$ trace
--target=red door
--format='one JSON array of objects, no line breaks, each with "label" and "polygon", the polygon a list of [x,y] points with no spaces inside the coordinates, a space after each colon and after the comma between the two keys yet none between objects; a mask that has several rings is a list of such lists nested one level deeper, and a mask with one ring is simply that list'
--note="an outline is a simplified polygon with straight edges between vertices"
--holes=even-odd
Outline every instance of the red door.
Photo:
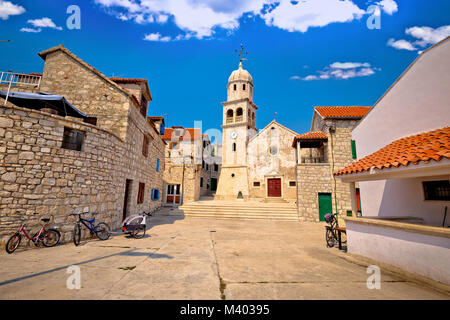
[{"label": "red door", "polygon": [[275,178],[271,179],[268,179],[268,197],[280,197],[282,196],[281,185],[281,179],[279,178]]}]

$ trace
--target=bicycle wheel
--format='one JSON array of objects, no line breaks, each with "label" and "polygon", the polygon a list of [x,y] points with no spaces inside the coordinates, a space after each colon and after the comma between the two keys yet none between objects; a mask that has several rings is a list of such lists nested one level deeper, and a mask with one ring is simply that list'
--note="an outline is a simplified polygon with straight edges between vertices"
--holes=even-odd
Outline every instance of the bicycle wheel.
[{"label": "bicycle wheel", "polygon": [[144,237],[145,236],[146,228],[145,226],[141,226],[137,228],[130,234],[134,237],[134,238],[139,239]]},{"label": "bicycle wheel", "polygon": [[336,239],[334,234],[332,230],[333,229],[327,228],[326,231],[326,239],[327,247],[334,247],[335,243],[336,243]]},{"label": "bicycle wheel", "polygon": [[106,240],[109,239],[110,235],[111,234],[109,225],[105,224],[107,223],[100,222],[102,223],[97,224],[94,229],[96,235],[98,239],[102,240]]},{"label": "bicycle wheel", "polygon": [[44,235],[44,236],[41,241],[42,241],[43,245],[47,247],[51,247],[55,246],[59,243],[61,235],[59,231],[55,229],[49,229]]},{"label": "bicycle wheel", "polygon": [[80,244],[81,236],[81,228],[80,224],[76,224],[74,228],[73,237],[73,241],[76,247],[77,246]]},{"label": "bicycle wheel", "polygon": [[17,248],[19,245],[21,241],[21,237],[19,233],[17,233],[13,235],[8,241],[5,248],[8,254],[12,254]]}]

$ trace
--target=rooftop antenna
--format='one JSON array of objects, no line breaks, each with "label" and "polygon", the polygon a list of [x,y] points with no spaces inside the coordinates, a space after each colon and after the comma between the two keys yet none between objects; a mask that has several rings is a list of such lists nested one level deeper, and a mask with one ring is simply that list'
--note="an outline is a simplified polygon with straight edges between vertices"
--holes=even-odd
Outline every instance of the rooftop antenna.
[{"label": "rooftop antenna", "polygon": [[274,119],[276,122],[276,117],[278,113],[276,112],[274,112]]},{"label": "rooftop antenna", "polygon": [[235,52],[238,53],[239,53],[240,61],[241,64],[243,62],[241,61],[247,60],[249,59],[243,57],[249,54],[247,53],[249,52],[244,51],[244,47],[242,43],[241,44],[241,49],[239,50],[236,49]]},{"label": "rooftop antenna", "polygon": [[122,75],[115,75],[114,71],[112,77],[113,78],[119,78],[124,76]]}]

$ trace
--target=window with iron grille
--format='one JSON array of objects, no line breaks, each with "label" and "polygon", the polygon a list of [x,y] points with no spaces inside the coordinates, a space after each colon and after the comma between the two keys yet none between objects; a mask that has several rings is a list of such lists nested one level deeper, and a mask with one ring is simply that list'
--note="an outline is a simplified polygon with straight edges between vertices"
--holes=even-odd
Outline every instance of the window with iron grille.
[{"label": "window with iron grille", "polygon": [[85,133],[82,131],[77,130],[66,127],[64,127],[63,139],[61,148],[78,151],[81,151],[84,140]]},{"label": "window with iron grille", "polygon": [[138,196],[137,202],[138,204],[142,204],[144,202],[145,188],[145,183],[139,183]]},{"label": "window with iron grille", "polygon": [[142,97],[140,109],[140,113],[145,117],[147,117],[147,111],[148,101],[144,98],[146,97]]},{"label": "window with iron grille", "polygon": [[149,141],[149,140],[148,136],[144,134],[143,141],[142,154],[146,157],[148,157]]},{"label": "window with iron grille", "polygon": [[438,181],[425,181],[424,180],[423,185],[425,200],[450,201],[450,181],[448,180],[440,180]]},{"label": "window with iron grille", "polygon": [[260,182],[253,182],[253,186],[256,187],[260,187]]},{"label": "window with iron grille", "polygon": [[290,181],[289,184],[290,187],[295,187],[296,185],[296,181]]}]

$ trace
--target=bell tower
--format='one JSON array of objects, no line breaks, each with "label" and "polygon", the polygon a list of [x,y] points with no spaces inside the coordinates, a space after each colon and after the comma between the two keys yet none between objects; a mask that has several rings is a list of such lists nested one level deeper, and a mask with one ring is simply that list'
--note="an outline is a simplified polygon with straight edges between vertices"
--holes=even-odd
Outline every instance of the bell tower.
[{"label": "bell tower", "polygon": [[256,122],[256,112],[257,108],[253,101],[253,80],[249,72],[243,68],[242,61],[246,60],[243,56],[243,47],[241,44],[240,61],[238,69],[233,71],[228,79],[227,90],[227,101],[222,103],[223,107],[223,123],[222,127],[223,131],[222,150],[222,165],[217,192],[216,193],[216,199],[224,199],[228,200],[239,199],[249,199],[247,156],[247,142],[257,133]]}]

